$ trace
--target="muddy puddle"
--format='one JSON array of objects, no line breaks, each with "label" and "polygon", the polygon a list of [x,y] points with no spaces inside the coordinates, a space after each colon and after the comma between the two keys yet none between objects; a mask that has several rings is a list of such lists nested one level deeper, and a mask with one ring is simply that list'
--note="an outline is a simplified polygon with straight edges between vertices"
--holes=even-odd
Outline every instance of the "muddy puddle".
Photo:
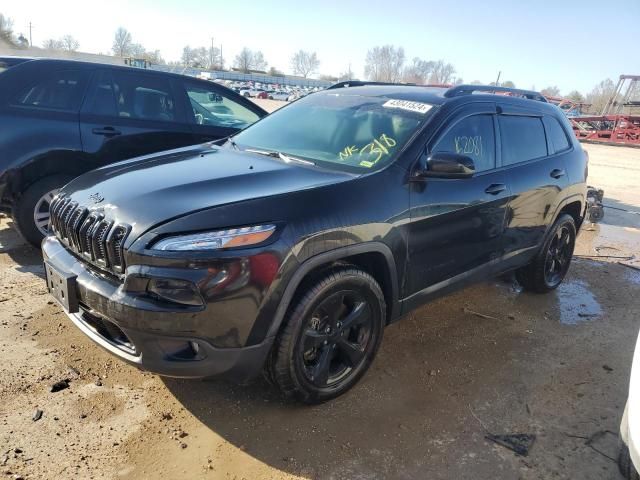
[{"label": "muddy puddle", "polygon": [[579,323],[596,319],[602,316],[603,310],[586,282],[579,280],[575,280],[569,281],[565,280],[558,288],[556,292],[560,314],[560,323],[568,325],[574,325]]}]

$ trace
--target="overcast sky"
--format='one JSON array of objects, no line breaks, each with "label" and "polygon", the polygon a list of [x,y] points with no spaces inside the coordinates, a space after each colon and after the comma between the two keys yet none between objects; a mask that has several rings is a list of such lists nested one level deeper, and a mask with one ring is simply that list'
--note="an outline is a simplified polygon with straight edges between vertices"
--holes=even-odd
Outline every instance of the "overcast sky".
[{"label": "overcast sky", "polygon": [[350,66],[355,75],[362,78],[366,51],[373,46],[387,44],[403,46],[408,60],[416,56],[430,60],[443,59],[455,65],[459,76],[467,82],[475,80],[490,82],[502,71],[502,80],[512,80],[520,88],[559,86],[564,94],[575,88],[586,93],[600,80],[609,77],[615,80],[621,74],[640,74],[640,56],[636,48],[640,19],[640,0],[622,0],[615,3],[600,0],[476,1],[385,0],[349,1],[262,0],[257,2],[238,0],[153,0],[128,1],[2,0],[0,12],[14,20],[14,30],[28,37],[28,23],[33,22],[33,43],[40,47],[45,39],[71,34],[80,42],[80,50],[95,53],[110,51],[115,30],[121,25],[132,33],[134,41],[151,50],[159,49],[166,61],[178,60],[185,45],[193,47],[210,45],[212,36],[217,47],[221,44],[227,67],[243,46],[263,51],[268,64],[290,74],[290,56],[298,49],[316,51],[321,62],[320,73],[338,75]]}]

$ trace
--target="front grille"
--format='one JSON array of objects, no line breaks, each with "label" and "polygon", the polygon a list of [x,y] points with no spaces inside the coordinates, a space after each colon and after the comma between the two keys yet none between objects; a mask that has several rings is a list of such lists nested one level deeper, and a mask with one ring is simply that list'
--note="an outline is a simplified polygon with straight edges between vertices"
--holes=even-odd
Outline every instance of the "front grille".
[{"label": "front grille", "polygon": [[125,267],[123,246],[130,229],[128,225],[116,224],[104,218],[101,213],[93,212],[64,196],[57,196],[50,206],[51,217],[50,224],[53,232],[56,236],[66,247],[86,260],[102,269],[118,274],[124,273]]}]

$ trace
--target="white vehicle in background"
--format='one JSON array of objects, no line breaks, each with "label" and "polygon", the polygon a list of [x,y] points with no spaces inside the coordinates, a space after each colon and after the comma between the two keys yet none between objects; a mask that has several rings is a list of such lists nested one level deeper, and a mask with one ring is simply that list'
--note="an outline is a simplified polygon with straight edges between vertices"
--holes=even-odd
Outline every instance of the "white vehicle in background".
[{"label": "white vehicle in background", "polygon": [[275,91],[269,95],[274,100],[284,101],[288,101],[290,95],[288,92],[284,91]]},{"label": "white vehicle in background", "polygon": [[620,448],[618,460],[619,469],[626,479],[631,480],[640,480],[640,476],[637,469],[640,468],[640,337],[636,344],[632,364],[629,387],[629,392],[627,401],[620,426]]},{"label": "white vehicle in background", "polygon": [[247,88],[248,87],[243,87],[237,92],[244,97],[251,97],[251,89]]}]

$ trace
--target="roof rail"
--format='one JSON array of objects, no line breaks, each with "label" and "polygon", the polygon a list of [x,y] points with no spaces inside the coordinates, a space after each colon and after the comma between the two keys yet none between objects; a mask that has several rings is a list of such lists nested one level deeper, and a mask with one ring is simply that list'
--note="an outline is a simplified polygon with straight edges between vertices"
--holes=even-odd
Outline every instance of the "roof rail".
[{"label": "roof rail", "polygon": [[381,82],[369,81],[351,80],[346,81],[342,81],[332,85],[327,89],[336,89],[340,88],[353,87],[375,85],[396,85],[394,86],[402,85],[406,85],[413,86],[416,84],[408,83],[399,83]]},{"label": "roof rail", "polygon": [[447,90],[443,95],[448,98],[468,94],[475,92],[500,93],[510,94],[514,96],[518,96],[532,100],[548,103],[545,97],[541,93],[533,91],[513,88],[485,85],[458,85]]}]

